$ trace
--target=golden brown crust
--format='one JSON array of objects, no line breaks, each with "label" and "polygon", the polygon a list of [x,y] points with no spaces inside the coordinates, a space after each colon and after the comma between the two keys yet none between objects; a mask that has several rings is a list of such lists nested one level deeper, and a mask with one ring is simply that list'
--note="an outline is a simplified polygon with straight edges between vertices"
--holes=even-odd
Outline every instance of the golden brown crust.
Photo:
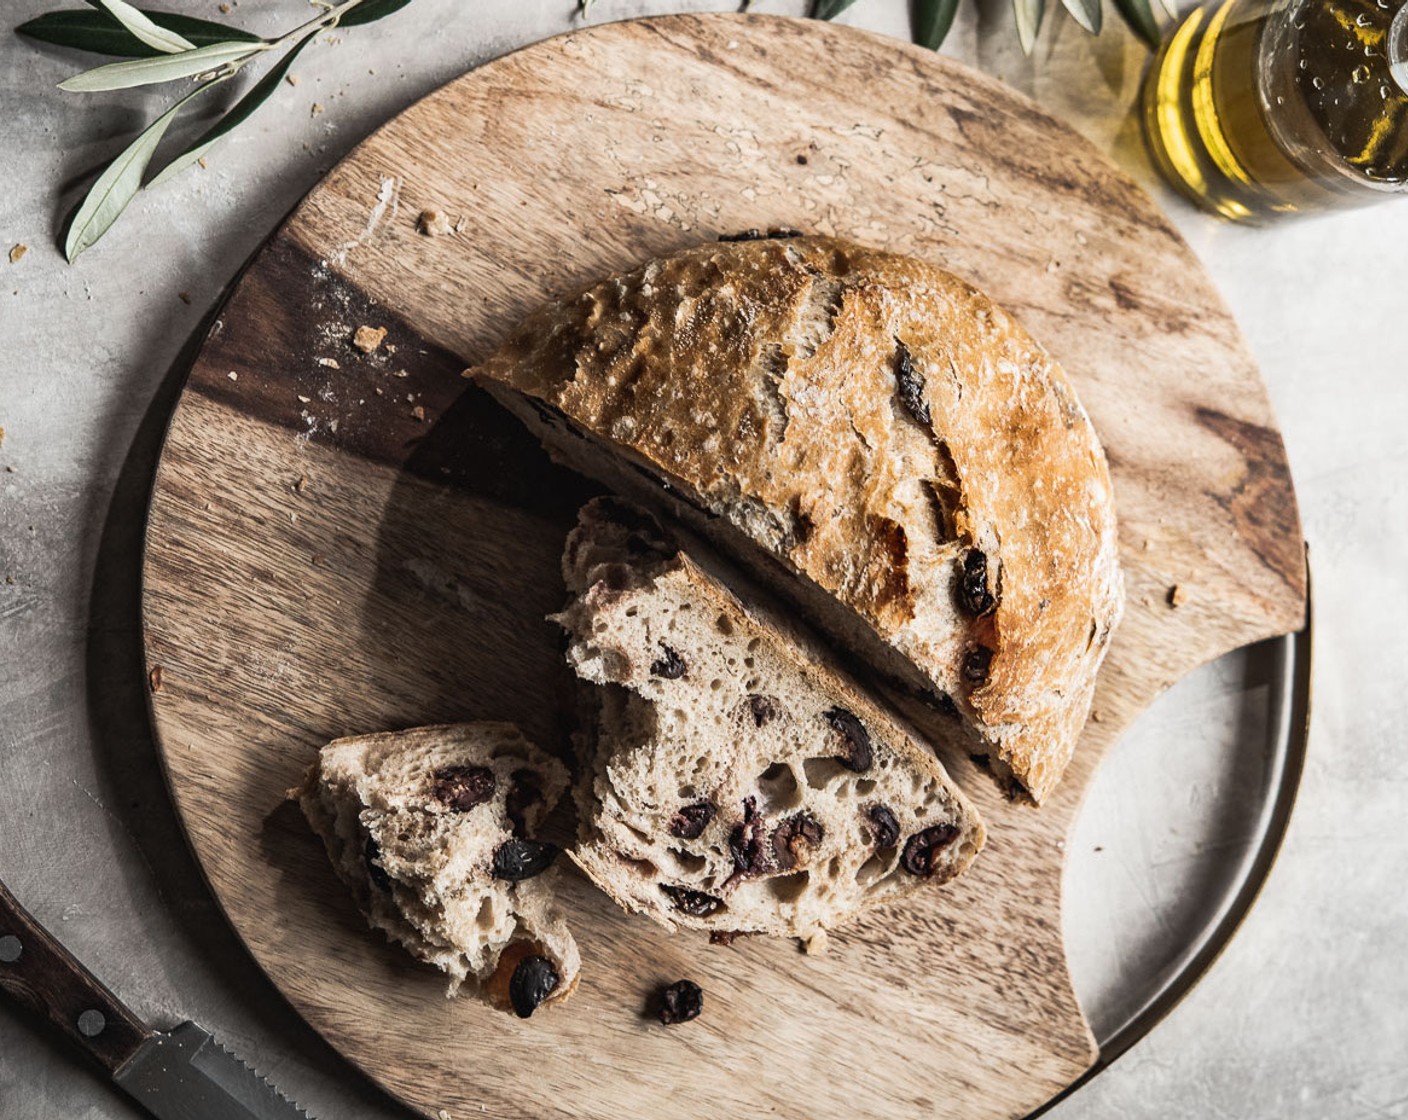
[{"label": "golden brown crust", "polygon": [[783,560],[856,614],[916,668],[908,683],[949,693],[1000,759],[1039,801],[1056,785],[1088,711],[1095,675],[1121,606],[1112,491],[1103,451],[1062,370],[1010,317],[970,285],[924,262],[832,239],[810,238],[702,245],[607,281],[532,316],[475,374],[545,402],[601,441],[655,472],[677,493]]}]

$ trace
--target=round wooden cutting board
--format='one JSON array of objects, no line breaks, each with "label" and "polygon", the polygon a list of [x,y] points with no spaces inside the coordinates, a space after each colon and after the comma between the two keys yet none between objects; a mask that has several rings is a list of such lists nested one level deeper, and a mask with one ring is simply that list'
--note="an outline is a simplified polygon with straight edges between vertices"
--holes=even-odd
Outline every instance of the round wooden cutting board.
[{"label": "round wooden cutting board", "polygon": [[[339,1050],[394,1094],[428,1116],[693,1117],[1017,1117],[1048,1099],[1090,1066],[1096,1051],[1068,980],[1059,916],[1062,840],[1102,751],[1156,694],[1196,664],[1302,623],[1306,577],[1294,496],[1265,393],[1236,328],[1195,258],[1151,201],[1076,134],[997,81],[895,40],[811,21],[713,14],[605,25],[538,44],[478,69],[395,118],[332,172],[254,259],[212,331],[175,414],[155,486],[147,540],[145,622],[156,726],[175,800],[212,887],[240,935],[284,994]],[[332,736],[472,717],[515,720],[547,746],[565,752],[567,683],[548,613],[560,606],[559,548],[588,485],[551,465],[524,432],[459,375],[535,304],[646,258],[747,228],[777,225],[836,234],[928,258],[970,279],[1012,310],[1067,368],[1104,441],[1115,477],[1130,606],[1102,677],[1096,712],[1060,793],[1041,811],[1007,804],[965,758],[945,760],[985,813],[991,841],[968,877],[847,927],[822,957],[754,937],[718,947],[629,918],[574,876],[566,899],[585,965],[573,1000],[523,1021],[444,994],[442,979],[368,932],[286,792]],[[665,1030],[642,1015],[649,991],[685,975],[704,986],[708,1009],[697,1023]],[[433,237],[417,230],[422,210],[445,213],[454,231]],[[362,325],[390,332],[370,355],[350,343]]]}]

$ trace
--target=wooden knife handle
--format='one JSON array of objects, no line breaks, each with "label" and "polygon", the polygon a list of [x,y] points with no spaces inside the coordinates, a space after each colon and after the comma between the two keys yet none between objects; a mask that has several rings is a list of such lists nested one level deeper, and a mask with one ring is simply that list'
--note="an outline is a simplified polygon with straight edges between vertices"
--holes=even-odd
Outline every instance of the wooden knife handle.
[{"label": "wooden knife handle", "polygon": [[44,1017],[97,1060],[111,1075],[129,1058],[152,1032],[20,905],[6,886],[0,881],[0,990],[28,1009]]}]

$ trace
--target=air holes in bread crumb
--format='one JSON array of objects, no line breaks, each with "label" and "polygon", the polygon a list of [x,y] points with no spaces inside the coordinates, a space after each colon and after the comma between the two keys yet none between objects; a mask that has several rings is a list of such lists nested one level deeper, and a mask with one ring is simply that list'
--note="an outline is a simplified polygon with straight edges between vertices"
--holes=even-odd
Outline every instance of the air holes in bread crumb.
[{"label": "air holes in bread crumb", "polygon": [[764,812],[774,813],[793,809],[803,804],[798,782],[790,766],[781,762],[770,765],[756,780]]},{"label": "air holes in bread crumb", "polygon": [[795,903],[805,894],[810,883],[810,872],[805,870],[787,875],[773,877],[764,881],[764,888],[779,902],[785,904]]},{"label": "air holes in bread crumb", "polygon": [[674,858],[681,873],[687,876],[697,876],[707,868],[707,861],[704,857],[695,855],[681,849],[671,848],[668,853]]},{"label": "air holes in bread crumb", "polygon": [[808,758],[803,761],[803,774],[807,785],[814,790],[824,790],[829,788],[835,781],[848,773],[834,758]]}]

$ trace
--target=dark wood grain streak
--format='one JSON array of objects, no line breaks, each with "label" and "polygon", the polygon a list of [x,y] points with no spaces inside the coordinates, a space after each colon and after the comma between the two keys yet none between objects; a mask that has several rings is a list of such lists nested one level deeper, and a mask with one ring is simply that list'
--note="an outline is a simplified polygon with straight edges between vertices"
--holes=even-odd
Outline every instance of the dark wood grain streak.
[{"label": "dark wood grain streak", "polygon": [[[457,357],[426,341],[396,314],[343,280],[283,234],[275,235],[261,251],[258,267],[250,270],[224,307],[192,372],[187,389],[236,409],[261,423],[280,427],[310,443],[325,444],[444,485],[560,516],[579,507],[596,490],[575,475],[553,465],[534,439],[484,393],[459,376],[465,367]],[[388,330],[384,343],[368,355],[352,344],[354,331],[364,325]]]},{"label": "dark wood grain streak", "polygon": [[25,910],[6,886],[0,882],[0,992],[54,1026],[111,1074],[132,1057],[151,1032],[92,974]]}]

